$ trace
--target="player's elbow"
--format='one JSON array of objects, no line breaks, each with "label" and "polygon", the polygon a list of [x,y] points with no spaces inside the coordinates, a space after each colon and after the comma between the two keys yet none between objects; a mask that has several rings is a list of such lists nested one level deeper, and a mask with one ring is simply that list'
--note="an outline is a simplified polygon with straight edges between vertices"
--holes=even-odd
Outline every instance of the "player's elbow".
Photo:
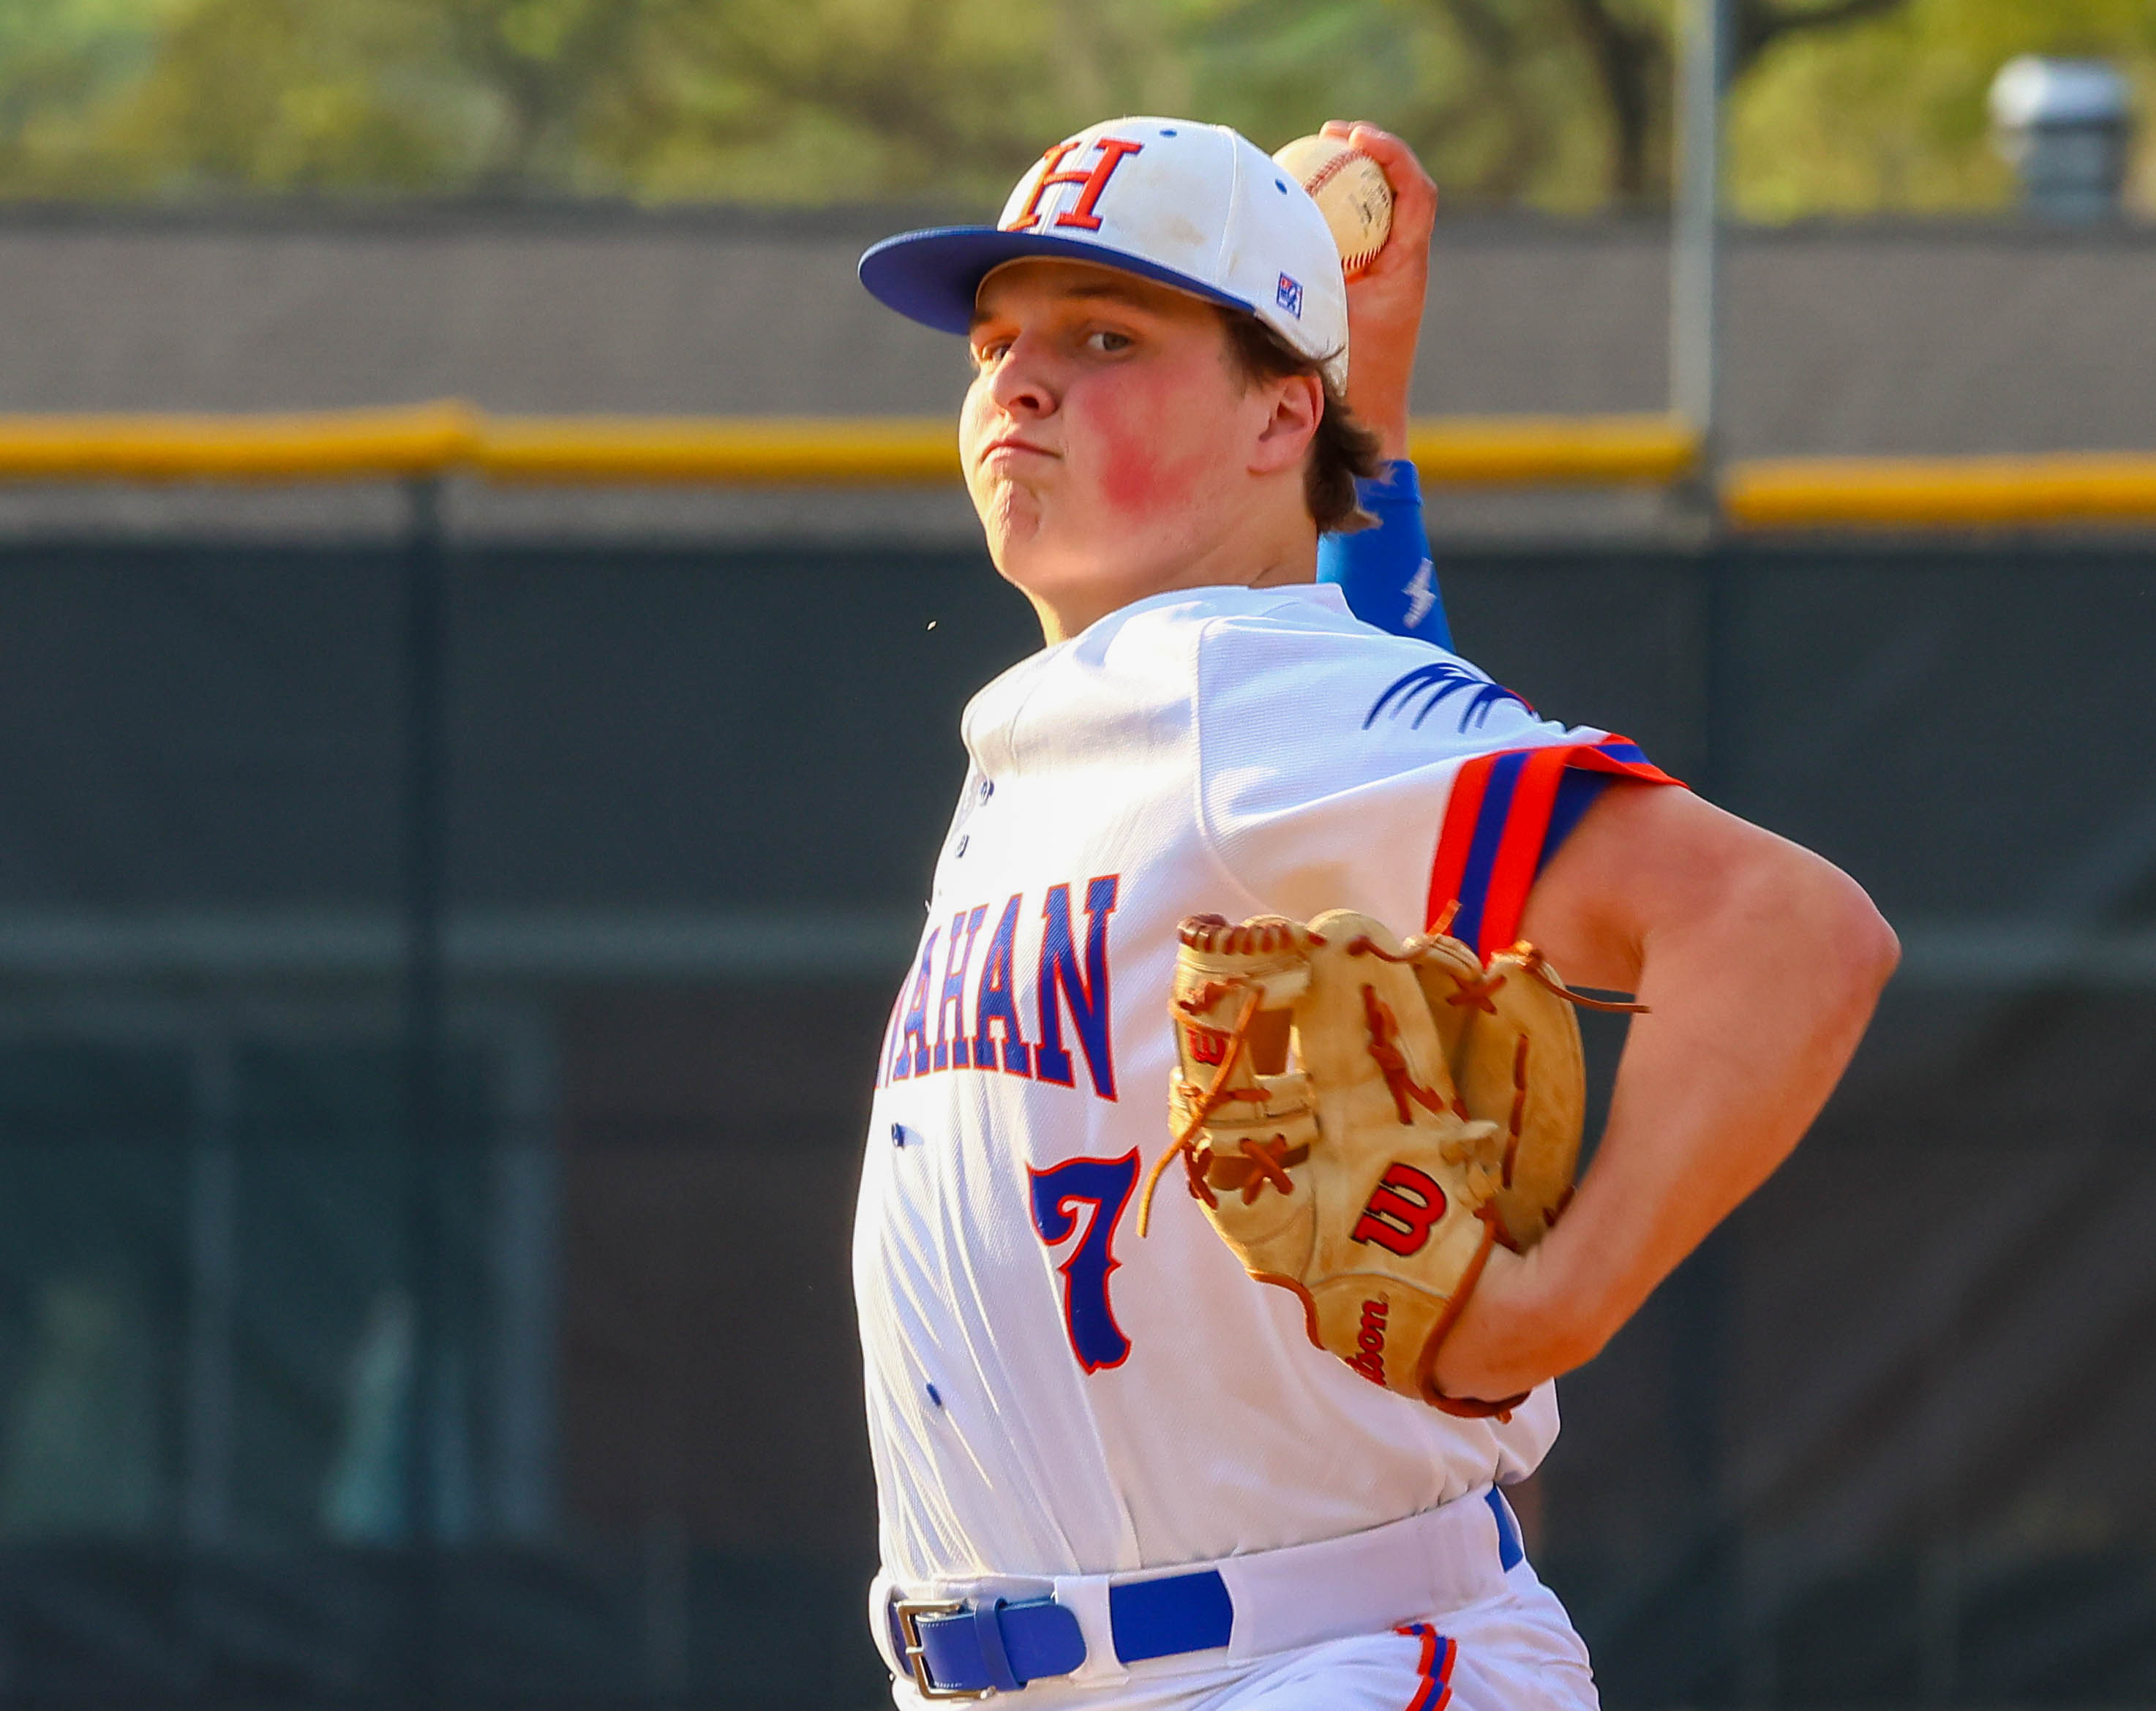
[{"label": "player's elbow", "polygon": [[1810,857],[1815,878],[1810,940],[1830,961],[1852,1001],[1869,1010],[1899,964],[1899,940],[1861,886],[1848,874],[1820,858]]},{"label": "player's elbow", "polygon": [[1815,1003],[1832,1017],[1858,1022],[1867,1017],[1901,959],[1898,938],[1861,884],[1819,855],[1777,840],[1745,884],[1747,911],[1805,968],[1812,984]]},{"label": "player's elbow", "polygon": [[1838,936],[1844,943],[1852,978],[1868,1001],[1875,1001],[1898,967],[1902,954],[1898,936],[1862,888],[1837,870],[1845,890],[1844,920]]}]

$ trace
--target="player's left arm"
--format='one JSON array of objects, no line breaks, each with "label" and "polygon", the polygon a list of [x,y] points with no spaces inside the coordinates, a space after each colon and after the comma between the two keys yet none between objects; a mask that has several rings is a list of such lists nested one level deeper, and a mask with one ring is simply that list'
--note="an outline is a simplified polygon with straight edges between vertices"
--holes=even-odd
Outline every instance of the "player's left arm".
[{"label": "player's left arm", "polygon": [[1600,1146],[1563,1221],[1524,1258],[1498,1250],[1440,1352],[1435,1376],[1452,1396],[1509,1396],[1592,1359],[1676,1265],[1789,1155],[1845,1068],[1900,953],[1892,932],[1856,883],[1817,855],[1719,810],[1683,789],[1616,784],[1604,790],[1543,870],[1529,896],[1521,928],[1573,985],[1634,991],[1650,1012],[1633,1019]]},{"label": "player's left arm", "polygon": [[1410,393],[1428,285],[1430,247],[1438,201],[1437,187],[1406,143],[1368,123],[1330,120],[1322,131],[1370,155],[1385,173],[1394,199],[1388,239],[1366,269],[1348,283],[1349,353],[1348,400],[1357,416],[1378,433],[1387,468],[1378,478],[1358,483],[1358,495],[1378,526],[1321,541],[1319,580],[1339,586],[1354,615],[1375,626],[1450,648],[1451,638],[1428,541],[1416,470],[1407,456]]}]

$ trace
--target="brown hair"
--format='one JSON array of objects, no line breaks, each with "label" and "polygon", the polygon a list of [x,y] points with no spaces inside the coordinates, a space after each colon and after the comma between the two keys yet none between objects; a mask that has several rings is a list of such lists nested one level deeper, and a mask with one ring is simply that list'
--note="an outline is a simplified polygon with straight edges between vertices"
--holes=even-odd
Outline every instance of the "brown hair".
[{"label": "brown hair", "polygon": [[1231,362],[1248,385],[1304,373],[1318,377],[1323,387],[1323,412],[1304,465],[1306,504],[1321,533],[1349,532],[1372,525],[1375,520],[1358,502],[1354,481],[1380,474],[1384,466],[1378,433],[1354,416],[1343,395],[1323,373],[1322,363],[1290,348],[1278,335],[1252,315],[1222,307],[1219,312],[1226,330]]}]

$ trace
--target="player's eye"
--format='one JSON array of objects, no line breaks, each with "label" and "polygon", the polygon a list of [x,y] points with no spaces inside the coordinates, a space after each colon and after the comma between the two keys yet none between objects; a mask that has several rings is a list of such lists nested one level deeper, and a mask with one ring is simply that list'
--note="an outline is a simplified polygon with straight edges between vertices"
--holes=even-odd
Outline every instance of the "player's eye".
[{"label": "player's eye", "polygon": [[1087,335],[1085,341],[1087,348],[1101,354],[1116,354],[1133,346],[1135,341],[1129,335],[1110,329],[1096,329]]},{"label": "player's eye", "polygon": [[984,369],[992,366],[1009,351],[1011,341],[1007,339],[993,339],[974,345],[972,348],[972,359],[977,369]]}]

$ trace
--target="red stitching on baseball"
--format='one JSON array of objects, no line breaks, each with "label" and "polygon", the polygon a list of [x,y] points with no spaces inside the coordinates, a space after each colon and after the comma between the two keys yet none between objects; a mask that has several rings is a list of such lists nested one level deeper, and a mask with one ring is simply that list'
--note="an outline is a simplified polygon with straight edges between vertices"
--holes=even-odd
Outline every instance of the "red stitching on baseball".
[{"label": "red stitching on baseball", "polygon": [[1306,192],[1314,196],[1317,191],[1354,159],[1372,159],[1363,151],[1348,146],[1342,146],[1342,150],[1330,159],[1304,182]]}]

